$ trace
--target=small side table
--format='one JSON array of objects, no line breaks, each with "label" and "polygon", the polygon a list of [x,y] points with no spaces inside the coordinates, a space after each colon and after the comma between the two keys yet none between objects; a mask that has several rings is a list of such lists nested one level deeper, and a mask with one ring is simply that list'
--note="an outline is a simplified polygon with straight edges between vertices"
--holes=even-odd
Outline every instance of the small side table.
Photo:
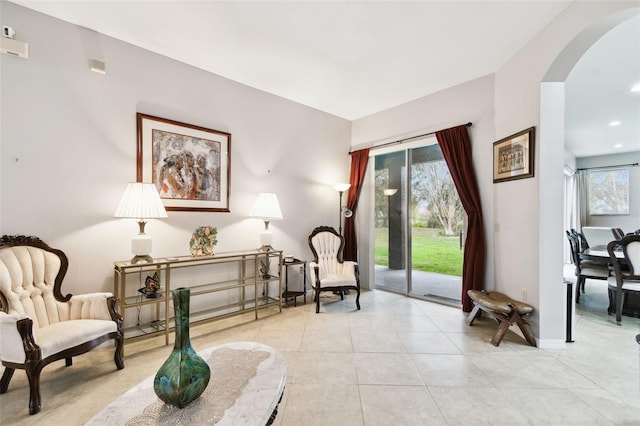
[{"label": "small side table", "polygon": [[[293,298],[294,302],[294,307],[297,306],[297,297],[302,296],[304,297],[304,302],[306,305],[306,271],[307,261],[302,260],[295,258],[291,261],[283,261],[282,265],[285,270],[285,281],[284,279],[285,286],[283,294],[282,292],[282,297],[286,303],[288,299]],[[290,291],[288,288],[288,271],[290,266],[295,266],[297,265],[302,265],[303,273],[303,284],[302,291]]]}]

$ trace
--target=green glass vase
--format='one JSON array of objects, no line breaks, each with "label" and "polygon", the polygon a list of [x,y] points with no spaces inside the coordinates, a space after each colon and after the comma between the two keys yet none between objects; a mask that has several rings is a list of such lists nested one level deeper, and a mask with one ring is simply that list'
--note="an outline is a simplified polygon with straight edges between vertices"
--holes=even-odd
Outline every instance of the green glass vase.
[{"label": "green glass vase", "polygon": [[154,381],[154,391],[159,398],[166,403],[182,409],[196,399],[205,391],[210,379],[210,369],[208,365],[192,348],[189,335],[189,322],[190,288],[179,288],[172,291],[175,314],[175,343],[172,352],[157,372]]}]

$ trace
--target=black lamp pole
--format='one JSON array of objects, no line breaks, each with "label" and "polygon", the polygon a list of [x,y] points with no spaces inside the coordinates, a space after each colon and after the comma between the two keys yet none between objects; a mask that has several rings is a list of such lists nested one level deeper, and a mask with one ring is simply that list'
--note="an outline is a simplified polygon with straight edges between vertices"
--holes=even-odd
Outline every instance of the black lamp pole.
[{"label": "black lamp pole", "polygon": [[339,234],[342,235],[342,212],[343,208],[342,204],[342,200],[343,192],[345,191],[339,191]]}]

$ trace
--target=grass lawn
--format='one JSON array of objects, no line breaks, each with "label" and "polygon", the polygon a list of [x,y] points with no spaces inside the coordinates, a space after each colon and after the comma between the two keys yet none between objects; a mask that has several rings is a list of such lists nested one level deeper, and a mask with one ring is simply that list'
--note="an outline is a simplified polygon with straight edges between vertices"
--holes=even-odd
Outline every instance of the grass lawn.
[{"label": "grass lawn", "polygon": [[[459,245],[459,236],[447,237],[438,235],[439,229],[423,228],[412,228],[412,255],[413,259],[412,266],[414,270],[429,272],[433,272],[456,276],[462,276],[463,252]],[[388,228],[375,228],[375,264],[379,265],[388,266]]]}]

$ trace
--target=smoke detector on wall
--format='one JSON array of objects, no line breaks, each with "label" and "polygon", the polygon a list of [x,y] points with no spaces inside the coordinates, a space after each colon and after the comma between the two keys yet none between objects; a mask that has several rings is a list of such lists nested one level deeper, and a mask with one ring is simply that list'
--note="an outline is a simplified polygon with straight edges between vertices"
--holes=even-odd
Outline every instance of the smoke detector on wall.
[{"label": "smoke detector on wall", "polygon": [[6,26],[2,26],[2,37],[0,37],[0,53],[8,54],[13,56],[17,56],[21,58],[28,59],[29,55],[28,44],[14,39],[16,32],[12,27]]}]

